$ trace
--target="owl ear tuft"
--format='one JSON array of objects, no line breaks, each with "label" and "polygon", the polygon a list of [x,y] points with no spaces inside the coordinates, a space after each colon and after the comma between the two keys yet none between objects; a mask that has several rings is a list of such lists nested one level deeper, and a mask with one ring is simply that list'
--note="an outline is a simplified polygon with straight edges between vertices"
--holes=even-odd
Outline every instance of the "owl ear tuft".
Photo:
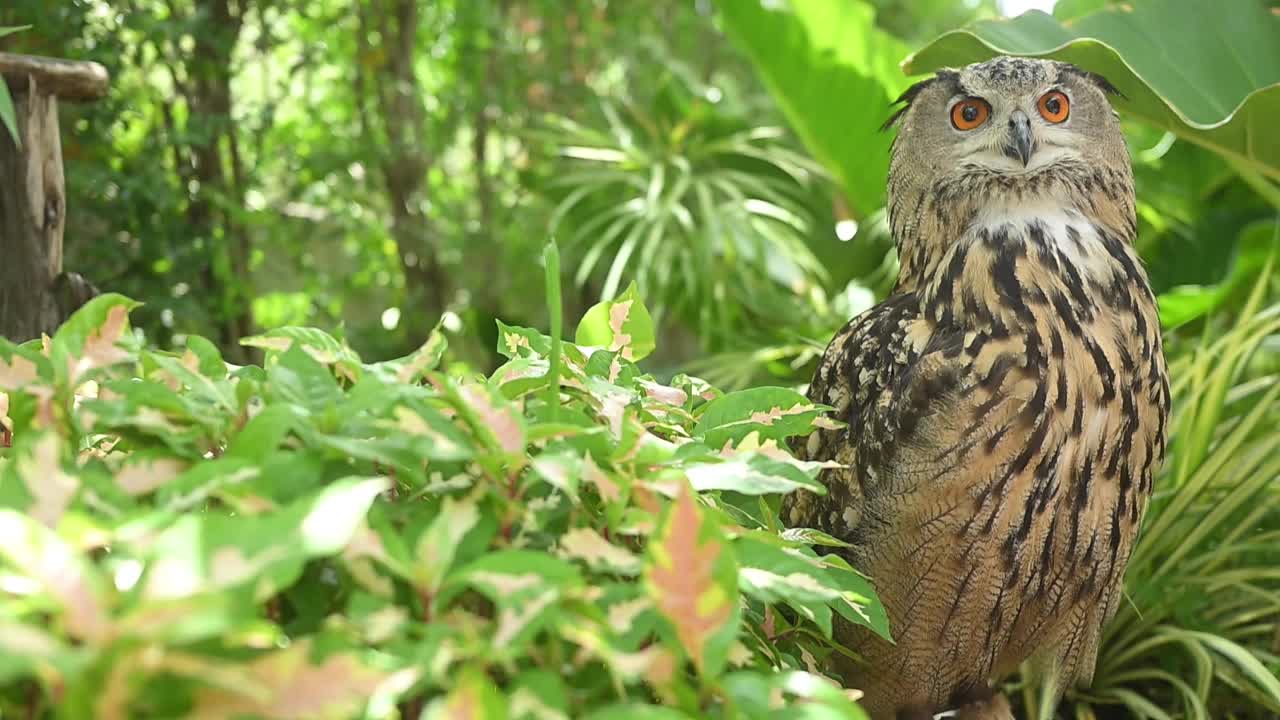
[{"label": "owl ear tuft", "polygon": [[921,92],[935,83],[940,82],[959,85],[959,72],[944,69],[939,71],[933,76],[917,82],[905,90],[891,105],[903,104],[903,106],[895,110],[879,129],[882,131],[886,131],[895,126],[914,100]]},{"label": "owl ear tuft", "polygon": [[1100,90],[1107,96],[1114,96],[1123,99],[1127,99],[1125,95],[1118,90],[1115,86],[1102,75],[1089,71],[1084,70],[1073,65],[1062,63],[1068,72],[1091,83]]},{"label": "owl ear tuft", "polygon": [[1107,95],[1127,99],[1125,95],[1119,91],[1116,87],[1103,76],[1099,74],[1087,71],[1081,71],[1086,78],[1093,83]]}]

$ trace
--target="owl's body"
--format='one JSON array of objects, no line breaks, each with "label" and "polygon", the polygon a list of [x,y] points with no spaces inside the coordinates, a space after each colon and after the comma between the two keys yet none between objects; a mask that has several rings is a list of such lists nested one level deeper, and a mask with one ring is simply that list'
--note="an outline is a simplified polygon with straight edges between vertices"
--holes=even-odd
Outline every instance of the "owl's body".
[{"label": "owl's body", "polygon": [[[828,347],[810,386],[810,399],[830,405],[847,428],[819,431],[797,447],[800,456],[842,463],[823,475],[828,495],[793,494],[783,506],[787,524],[819,528],[850,543],[849,560],[873,579],[889,614],[895,645],[849,625],[838,631],[867,661],[837,667],[847,685],[862,688],[874,720],[926,717],[988,696],[990,683],[1031,659],[1063,686],[1091,675],[1101,628],[1120,600],[1122,576],[1164,448],[1168,391],[1154,298],[1132,244],[1136,224],[1128,156],[1100,80],[1060,63],[1003,58],[929,80],[910,92],[890,170],[890,215],[902,265],[898,286],[889,299],[848,323]],[[957,136],[933,132],[934,113],[978,98],[988,104],[986,115],[1009,122],[982,136],[965,135],[963,113],[947,125]],[[1024,106],[1055,92],[1071,99],[1070,121],[1028,124]]]}]

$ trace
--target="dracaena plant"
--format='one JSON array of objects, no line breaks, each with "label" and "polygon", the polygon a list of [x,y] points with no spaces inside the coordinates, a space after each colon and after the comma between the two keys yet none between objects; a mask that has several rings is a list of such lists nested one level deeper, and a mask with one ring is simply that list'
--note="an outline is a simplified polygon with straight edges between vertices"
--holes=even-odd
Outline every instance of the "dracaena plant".
[{"label": "dracaena plant", "polygon": [[[229,366],[210,343],[194,336],[174,352],[151,348],[127,323],[132,302],[116,294],[95,298],[48,340],[18,345],[0,340],[0,420],[12,433],[12,446],[0,451],[0,714],[34,718],[233,717],[293,718],[482,717],[487,718],[656,717],[793,718],[798,701],[827,717],[864,718],[847,694],[817,674],[817,662],[830,651],[834,615],[887,632],[885,616],[867,580],[834,556],[818,557],[807,543],[835,542],[816,533],[780,530],[774,515],[780,494],[803,488],[818,491],[815,465],[796,461],[781,449],[782,439],[808,432],[824,411],[790,390],[764,387],[727,395],[690,376],[662,384],[635,364],[654,346],[651,317],[633,288],[587,312],[572,343],[526,328],[500,325],[498,350],[509,360],[490,376],[453,376],[438,369],[447,345],[439,332],[408,358],[366,363],[346,343],[316,329],[285,327],[246,341],[266,353],[264,366]],[[558,318],[558,284],[551,281],[553,318]]]},{"label": "dracaena plant", "polygon": [[695,328],[707,347],[740,346],[743,333],[759,335],[761,326],[781,326],[812,313],[813,295],[821,295],[826,274],[807,244],[815,232],[812,205],[826,176],[817,164],[792,148],[781,128],[762,124],[713,89],[671,68],[655,97],[647,100],[601,98],[597,122],[552,117],[539,135],[560,156],[542,189],[556,204],[549,224],[576,266],[575,283],[597,289],[602,298],[612,298],[633,280],[661,317],[670,313]]}]

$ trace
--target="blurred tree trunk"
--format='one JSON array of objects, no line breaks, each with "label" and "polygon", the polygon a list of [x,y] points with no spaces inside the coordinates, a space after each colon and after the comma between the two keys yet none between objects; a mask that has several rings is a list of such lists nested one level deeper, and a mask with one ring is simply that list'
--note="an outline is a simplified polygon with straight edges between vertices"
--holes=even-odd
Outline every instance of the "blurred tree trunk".
[{"label": "blurred tree trunk", "polygon": [[240,35],[248,0],[193,0],[187,12],[178,0],[165,0],[174,22],[192,26],[190,49],[160,37],[155,40],[179,101],[187,107],[185,122],[180,122],[169,105],[160,105],[177,179],[187,199],[186,218],[191,241],[203,243],[201,278],[217,326],[219,346],[227,360],[243,363],[252,359],[252,353],[238,344],[240,339],[252,333],[249,267],[250,239],[246,226],[236,217],[244,195],[236,128],[232,120],[232,60]]},{"label": "blurred tree trunk", "polygon": [[484,44],[474,76],[475,96],[472,113],[473,140],[472,145],[476,187],[476,196],[479,207],[479,230],[484,239],[491,243],[496,239],[494,232],[494,191],[489,166],[488,147],[492,122],[499,113],[498,103],[505,99],[505,89],[500,81],[498,66],[509,0],[498,0],[494,4],[494,17],[484,19],[481,32],[476,33]]},{"label": "blurred tree trunk", "polygon": [[61,318],[52,292],[54,279],[61,269],[62,238],[65,218],[64,181],[55,96],[39,91],[33,81],[28,92],[15,93],[14,101],[21,148],[17,147],[7,131],[0,127],[0,284],[0,336],[19,342],[39,337],[41,333],[51,333]]},{"label": "blurred tree trunk", "polygon": [[0,83],[11,85],[19,145],[4,128],[0,128],[0,336],[18,342],[37,338],[43,333],[51,334],[64,319],[98,291],[78,274],[63,272],[63,239],[67,206],[58,110],[59,95],[75,100],[98,99],[107,92],[106,70],[93,63],[74,63],[48,58],[0,53]]},{"label": "blurred tree trunk", "polygon": [[248,352],[238,344],[239,339],[252,334],[248,261],[249,239],[247,230],[233,212],[244,204],[236,130],[232,120],[232,59],[243,23],[243,8],[229,0],[194,0],[195,17],[202,18],[204,27],[194,35],[193,51],[185,63],[190,81],[185,93],[191,120],[204,125],[195,132],[188,132],[190,171],[200,190],[192,194],[188,215],[194,227],[209,245],[209,265],[205,273],[210,296],[219,302],[220,342],[224,354],[233,361],[243,362],[249,359]]},{"label": "blurred tree trunk", "polygon": [[[357,102],[367,125],[366,94],[373,94],[385,142],[379,168],[392,213],[390,233],[396,243],[405,283],[406,305],[400,318],[410,342],[421,342],[445,308],[450,294],[448,278],[441,266],[439,243],[424,209],[427,204],[426,181],[434,160],[424,139],[427,118],[421,86],[415,72],[419,12],[417,0],[382,0],[359,4],[357,50]],[[367,41],[374,31],[381,40],[381,53],[375,54]],[[363,72],[367,58],[381,57],[371,74]]]}]

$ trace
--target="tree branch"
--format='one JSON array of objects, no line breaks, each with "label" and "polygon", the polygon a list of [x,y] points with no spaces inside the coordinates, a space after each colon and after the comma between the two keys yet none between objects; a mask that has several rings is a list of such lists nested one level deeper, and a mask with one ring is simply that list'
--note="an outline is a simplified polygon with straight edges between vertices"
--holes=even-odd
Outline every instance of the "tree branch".
[{"label": "tree branch", "polygon": [[106,69],[98,63],[0,52],[0,73],[14,94],[28,91],[28,77],[34,77],[38,89],[49,92],[60,99],[68,101],[93,101],[105,97],[109,88],[109,76]]}]

